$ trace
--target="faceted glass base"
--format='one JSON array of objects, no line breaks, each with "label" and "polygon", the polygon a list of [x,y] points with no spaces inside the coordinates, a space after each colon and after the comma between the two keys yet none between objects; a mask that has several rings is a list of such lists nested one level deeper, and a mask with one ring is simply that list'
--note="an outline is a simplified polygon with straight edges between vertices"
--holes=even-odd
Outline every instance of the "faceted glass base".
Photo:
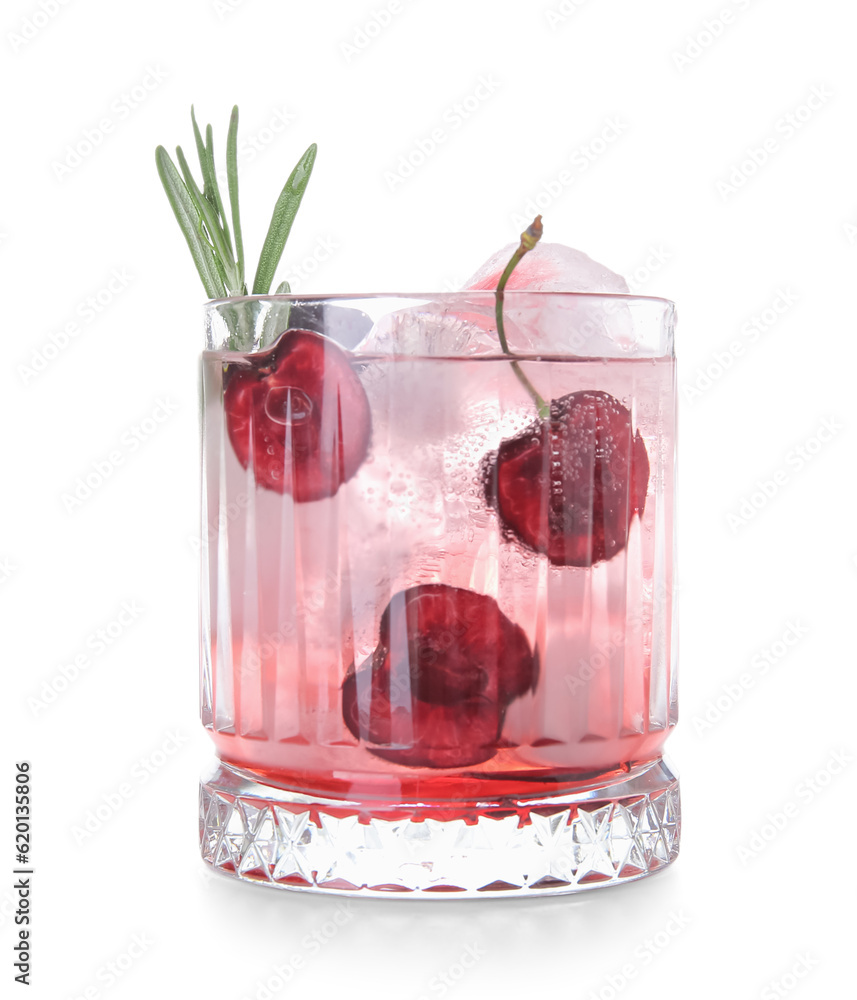
[{"label": "faceted glass base", "polygon": [[367,896],[512,896],[557,894],[632,881],[662,869],[676,858],[680,842],[679,782],[662,759],[639,767],[608,784],[580,786],[543,798],[447,803],[362,803],[304,795],[260,783],[257,777],[220,763],[200,788],[200,836],[203,861],[226,875],[282,888]]}]

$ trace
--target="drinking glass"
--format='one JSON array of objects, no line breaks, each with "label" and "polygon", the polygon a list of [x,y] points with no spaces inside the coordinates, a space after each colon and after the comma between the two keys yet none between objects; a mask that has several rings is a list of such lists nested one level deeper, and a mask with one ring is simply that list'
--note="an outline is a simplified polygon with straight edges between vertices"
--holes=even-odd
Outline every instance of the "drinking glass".
[{"label": "drinking glass", "polygon": [[679,851],[679,782],[661,754],[677,716],[673,590],[673,501],[675,401],[672,303],[654,297],[507,291],[504,308],[509,354],[498,347],[494,293],[247,297],[208,303],[202,369],[202,502],[201,715],[218,755],[200,790],[200,845],[206,864],[235,877],[282,888],[364,895],[516,896],[561,893],[635,880],[670,865]]}]

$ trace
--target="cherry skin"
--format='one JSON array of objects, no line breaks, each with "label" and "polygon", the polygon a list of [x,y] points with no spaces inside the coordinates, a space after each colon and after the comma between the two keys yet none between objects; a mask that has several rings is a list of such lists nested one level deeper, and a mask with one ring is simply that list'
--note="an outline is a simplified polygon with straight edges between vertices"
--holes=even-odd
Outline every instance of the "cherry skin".
[{"label": "cherry skin", "polygon": [[356,671],[352,668],[347,675],[342,688],[343,718],[352,734],[368,744],[368,749],[376,756],[404,766],[435,768],[459,768],[483,762],[496,753],[503,719],[503,710],[497,702],[485,697],[467,698],[453,705],[432,704],[413,697],[405,687],[404,692],[390,668],[389,653],[380,646],[372,659]]},{"label": "cherry skin", "polygon": [[292,495],[297,502],[308,502],[334,496],[341,485],[352,477],[367,455],[371,430],[371,417],[367,396],[345,353],[335,342],[316,333],[294,329],[283,334],[272,348],[252,356],[250,366],[229,365],[225,377],[224,405],[229,440],[244,469],[252,465],[257,485],[274,491]]},{"label": "cherry skin", "polygon": [[468,589],[441,584],[422,584],[396,594],[383,613],[380,624],[379,645],[394,652],[398,669],[408,675],[410,687],[417,699],[436,704],[453,704],[468,698],[485,695],[505,705],[522,694],[535,683],[535,665],[525,633],[503,614],[493,598]]},{"label": "cherry skin", "polygon": [[498,748],[506,705],[536,685],[537,665],[523,630],[505,617],[492,597],[442,584],[425,584],[397,593],[382,614],[378,646],[367,662],[348,671],[342,690],[344,720],[352,734],[368,743],[371,753],[402,765],[429,767],[463,767],[489,759]]},{"label": "cherry skin", "polygon": [[586,389],[551,401],[549,417],[536,421],[517,436],[507,440],[483,464],[484,489],[489,503],[495,507],[505,530],[528,547],[546,555],[554,565],[584,567],[612,558],[626,546],[632,517],[643,514],[649,478],[649,459],[640,431],[633,432],[630,410],[606,392]]}]

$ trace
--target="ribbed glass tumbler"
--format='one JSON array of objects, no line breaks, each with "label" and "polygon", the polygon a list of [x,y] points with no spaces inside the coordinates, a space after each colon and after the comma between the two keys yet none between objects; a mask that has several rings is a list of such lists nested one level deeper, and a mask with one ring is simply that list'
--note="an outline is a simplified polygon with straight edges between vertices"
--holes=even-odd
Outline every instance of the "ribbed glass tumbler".
[{"label": "ribbed glass tumbler", "polygon": [[200,830],[203,859],[223,873],[277,887],[365,895],[515,896],[560,893],[639,879],[668,865],[678,855],[679,784],[661,754],[677,715],[672,573],[675,406],[672,302],[639,296],[509,291],[504,306],[509,352],[498,346],[493,293],[247,298],[208,303],[202,371],[203,492],[201,712],[218,757],[200,788]]}]

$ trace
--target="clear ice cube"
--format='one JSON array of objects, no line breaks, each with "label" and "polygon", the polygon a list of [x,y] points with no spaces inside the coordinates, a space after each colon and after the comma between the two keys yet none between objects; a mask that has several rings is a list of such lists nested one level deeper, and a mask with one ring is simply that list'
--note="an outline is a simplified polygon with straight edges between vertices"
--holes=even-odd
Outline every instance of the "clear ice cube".
[{"label": "clear ice cube", "polygon": [[437,301],[392,312],[380,318],[368,334],[355,349],[360,354],[400,355],[416,357],[460,357],[501,354],[493,316],[493,296],[475,296],[472,302],[462,301],[460,295],[450,296],[438,295]]},{"label": "clear ice cube", "polygon": [[[539,244],[521,260],[508,281],[504,307],[504,323],[510,351],[519,355],[611,357],[622,356],[637,346],[632,315],[628,307],[628,287],[624,279],[581,252],[560,244]],[[414,357],[471,357],[502,354],[496,329],[494,292],[500,277],[517,245],[511,244],[494,254],[469,280],[463,292],[451,295],[438,294],[434,301],[397,310],[379,319],[355,349],[357,353]],[[588,294],[539,294],[571,292]]]},{"label": "clear ice cube", "polygon": [[[525,353],[610,357],[623,355],[636,346],[633,321],[626,301],[609,296],[628,295],[629,289],[625,279],[580,251],[560,244],[540,243],[521,259],[507,282],[504,317],[510,347],[514,351]],[[518,244],[509,244],[495,254],[478,269],[465,285],[467,291],[495,290],[502,273]],[[585,295],[523,295],[524,291],[589,293]]]}]

